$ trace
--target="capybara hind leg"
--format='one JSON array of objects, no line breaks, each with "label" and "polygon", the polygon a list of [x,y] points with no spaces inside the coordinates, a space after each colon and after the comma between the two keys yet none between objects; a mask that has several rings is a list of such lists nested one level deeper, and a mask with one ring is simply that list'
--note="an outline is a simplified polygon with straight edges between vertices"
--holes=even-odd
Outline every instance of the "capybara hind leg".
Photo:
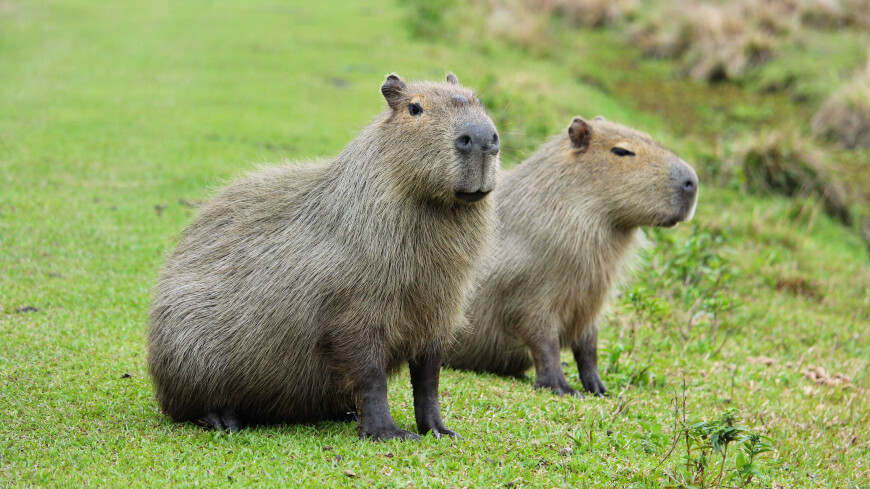
[{"label": "capybara hind leg", "polygon": [[200,420],[200,423],[206,427],[218,431],[224,431],[232,433],[240,431],[242,427],[242,423],[236,414],[231,411],[225,410],[223,411],[213,411],[208,413],[205,417]]},{"label": "capybara hind leg", "polygon": [[440,405],[438,395],[438,389],[441,365],[441,348],[432,347],[425,351],[409,361],[411,382],[412,382],[416,421],[419,433],[425,434],[431,431],[436,438],[443,436],[456,437],[457,433],[445,427],[440,412]]},{"label": "capybara hind leg", "polygon": [[571,346],[577,365],[580,378],[585,390],[597,396],[602,396],[606,394],[607,390],[600,377],[597,366],[597,348],[598,328],[596,323],[587,328],[581,336],[573,341]]}]

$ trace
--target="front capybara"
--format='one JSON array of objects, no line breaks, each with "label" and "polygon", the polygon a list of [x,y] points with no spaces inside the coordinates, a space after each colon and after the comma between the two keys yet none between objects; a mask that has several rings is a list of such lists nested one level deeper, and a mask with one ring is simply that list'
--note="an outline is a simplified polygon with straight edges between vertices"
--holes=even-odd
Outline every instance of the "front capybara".
[{"label": "front capybara", "polygon": [[471,288],[473,271],[494,229],[494,206],[489,198],[499,164],[497,131],[477,97],[450,73],[446,82],[406,83],[391,74],[380,89],[389,106],[334,159],[324,164],[288,165],[260,169],[222,189],[185,231],[161,273],[150,315],[148,362],[160,408],[175,421],[194,421],[216,429],[234,431],[248,424],[301,423],[344,418],[355,408],[359,418],[360,436],[377,440],[420,437],[397,427],[390,414],[387,398],[387,377],[409,362],[417,426],[420,434],[455,435],[441,420],[438,392],[442,348],[464,320],[463,306]]},{"label": "front capybara", "polygon": [[534,365],[537,376],[536,387],[547,387],[559,394],[580,394],[567,383],[559,357],[562,347],[572,348],[584,389],[599,396],[607,392],[597,370],[597,323],[632,247],[638,240],[641,226],[670,226],[693,217],[699,182],[693,169],[673,153],[656,143],[649,135],[599,118],[590,121],[575,117],[567,132],[542,146],[526,160],[503,176],[494,194],[499,222],[496,234],[496,252],[482,270],[479,285],[466,312],[472,327],[459,333],[453,345],[445,352],[446,364],[455,368],[518,376]]}]

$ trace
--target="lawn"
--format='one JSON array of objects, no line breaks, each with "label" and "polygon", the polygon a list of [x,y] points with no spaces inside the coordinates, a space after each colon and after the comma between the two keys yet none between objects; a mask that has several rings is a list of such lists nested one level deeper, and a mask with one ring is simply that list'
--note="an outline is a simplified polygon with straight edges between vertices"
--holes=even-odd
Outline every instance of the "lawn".
[{"label": "lawn", "polygon": [[[656,487],[685,484],[766,487],[870,487],[870,259],[858,232],[826,216],[818,199],[748,195],[732,184],[711,185],[724,146],[777,120],[805,115],[784,97],[729,85],[716,87],[672,79],[666,61],[649,61],[611,35],[597,31],[573,33],[565,53],[539,52],[496,41],[478,43],[444,34],[431,39],[416,35],[407,3],[247,1],[130,2],[0,0],[0,412],[6,421],[0,432],[0,486],[101,486]],[[653,134],[694,164],[703,178],[695,221],[672,230],[651,230],[633,275],[614,302],[600,333],[600,369],[612,396],[569,400],[532,389],[532,381],[445,370],[441,385],[443,418],[463,439],[375,443],[358,440],[354,423],[261,427],[230,435],[170,422],[158,409],[145,365],[145,335],[150,293],[164,259],[203,201],[226,181],[263,162],[298,161],[336,154],[385,104],[378,90],[386,74],[396,72],[408,79],[441,79],[448,70],[481,93],[502,133],[504,165],[512,166],[549,135],[565,130],[573,115],[602,115]],[[392,413],[402,428],[415,426],[407,370],[389,382]],[[772,449],[746,465],[748,441],[738,437],[721,449],[704,448],[715,433],[758,434]],[[564,353],[570,383],[580,385],[573,359]],[[672,97],[681,90],[688,95],[682,111]],[[660,87],[669,98],[650,96],[649,87]]]}]

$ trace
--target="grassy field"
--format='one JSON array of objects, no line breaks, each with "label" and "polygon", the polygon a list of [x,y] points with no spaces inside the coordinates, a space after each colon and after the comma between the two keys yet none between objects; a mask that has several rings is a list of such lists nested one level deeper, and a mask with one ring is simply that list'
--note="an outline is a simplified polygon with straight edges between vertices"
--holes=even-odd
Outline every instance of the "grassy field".
[{"label": "grassy field", "polygon": [[[870,327],[870,259],[859,234],[825,215],[818,200],[746,195],[734,184],[709,185],[730,144],[779,120],[804,118],[806,111],[781,95],[673,79],[667,62],[646,60],[607,31],[565,33],[562,52],[529,50],[497,41],[476,42],[448,35],[420,38],[406,3],[233,1],[129,2],[0,0],[0,414],[0,486],[98,486],[659,487],[663,486],[870,487]],[[218,185],[259,163],[334,155],[385,105],[377,88],[393,70],[408,79],[439,79],[452,70],[465,85],[477,88],[501,129],[506,167],[517,162],[546,137],[565,129],[573,115],[601,115],[652,133],[697,166],[703,181],[695,222],[672,230],[650,232],[651,243],[602,327],[600,367],[611,397],[564,400],[532,389],[532,381],[447,371],[442,376],[442,409],[447,425],[464,435],[463,439],[375,444],[357,440],[354,424],[264,427],[227,435],[169,422],[158,410],[146,370],[144,341],[150,288],[177,235]],[[390,382],[390,401],[397,424],[410,430],[414,424],[407,370]],[[750,445],[773,449],[749,459]],[[870,173],[866,150],[853,156]],[[568,381],[580,384],[572,359]]]}]

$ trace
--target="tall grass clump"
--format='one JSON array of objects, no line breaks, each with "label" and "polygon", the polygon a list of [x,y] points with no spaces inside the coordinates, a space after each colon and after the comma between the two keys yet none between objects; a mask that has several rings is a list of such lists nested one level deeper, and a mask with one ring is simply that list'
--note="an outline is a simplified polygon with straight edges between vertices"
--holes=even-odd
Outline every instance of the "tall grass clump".
[{"label": "tall grass clump", "polygon": [[632,38],[647,55],[676,59],[683,63],[685,74],[696,80],[717,81],[743,78],[748,73],[772,60],[782,47],[800,42],[799,30],[803,28],[830,29],[851,28],[860,30],[870,27],[870,0],[738,0],[730,2],[707,0],[681,0],[674,2],[655,3],[650,5],[651,12],[643,21],[629,29]]},{"label": "tall grass clump", "polygon": [[771,60],[781,44],[798,26],[796,16],[787,12],[778,2],[745,0],[736,2],[716,3],[693,0],[686,0],[661,7],[653,12],[647,20],[631,29],[631,38],[648,55],[681,60],[685,74],[696,80],[719,81],[740,78],[749,71]]},{"label": "tall grass clump", "polygon": [[830,161],[825,152],[794,130],[775,130],[755,137],[741,145],[737,151],[738,164],[747,190],[756,193],[775,193],[804,198],[816,196],[822,200],[826,212],[846,224],[851,223],[850,204],[850,195],[845,185],[834,176],[835,165]]},{"label": "tall grass clump", "polygon": [[793,0],[783,2],[797,11],[803,24],[824,29],[837,29],[846,27],[861,28],[870,28],[870,0]]},{"label": "tall grass clump", "polygon": [[477,0],[471,3],[464,11],[482,15],[484,22],[484,36],[502,40],[532,53],[543,54],[554,48],[559,42],[554,38],[551,22],[565,21],[570,28],[602,28],[635,18],[643,2],[638,0]]},{"label": "tall grass clump", "polygon": [[812,118],[811,125],[812,130],[815,135],[838,143],[847,148],[870,147],[870,59],[867,65],[850,80],[830,95]]},{"label": "tall grass clump", "polygon": [[634,18],[641,6],[641,0],[556,0],[549,2],[539,2],[548,6],[544,7],[549,9],[550,13],[566,18],[574,27],[601,28]]}]

